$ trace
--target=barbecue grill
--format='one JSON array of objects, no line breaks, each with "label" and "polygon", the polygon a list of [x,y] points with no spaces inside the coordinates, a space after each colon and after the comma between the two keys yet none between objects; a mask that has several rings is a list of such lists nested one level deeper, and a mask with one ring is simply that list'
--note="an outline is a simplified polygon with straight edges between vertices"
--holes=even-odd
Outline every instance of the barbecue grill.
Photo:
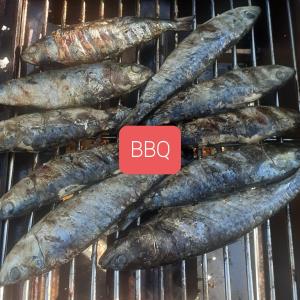
[{"label": "barbecue grill", "polygon": [[[296,200],[261,226],[232,244],[210,253],[171,265],[153,269],[122,272],[104,271],[96,264],[102,249],[102,242],[95,243],[84,255],[80,255],[67,264],[44,275],[22,283],[0,289],[0,299],[79,299],[234,299],[297,299],[300,294],[300,285],[297,281],[300,277],[300,221],[297,217],[300,213],[300,202]],[[131,15],[155,17],[164,19],[195,15],[194,28],[217,14],[238,6],[257,5],[262,8],[262,14],[252,31],[235,47],[224,54],[215,63],[199,80],[210,78],[235,67],[278,63],[294,67],[296,71],[300,63],[300,2],[295,0],[214,0],[84,0],[0,0],[0,82],[41,70],[20,61],[20,53],[24,47],[58,27],[101,18]],[[5,193],[15,183],[38,165],[61,153],[86,147],[86,141],[81,141],[76,145],[38,153],[8,153],[0,154],[0,193]],[[127,62],[139,62],[157,71],[166,57],[187,34],[166,33],[156,40],[140,47],[126,52],[120,59]],[[0,263],[2,264],[7,253],[20,237],[35,223],[53,207],[47,207],[33,212],[28,216],[3,222],[1,226]],[[298,73],[295,78],[277,93],[272,94],[262,100],[260,104],[288,107],[300,110],[300,101]],[[272,137],[267,141],[271,143],[299,143],[300,139],[299,133],[281,137]],[[4,119],[25,112],[1,106],[0,118]],[[118,101],[133,107],[140,94],[136,92]],[[114,233],[108,240],[112,240],[120,234]],[[204,149],[196,149],[202,155]],[[136,225],[143,221],[142,217]]]}]

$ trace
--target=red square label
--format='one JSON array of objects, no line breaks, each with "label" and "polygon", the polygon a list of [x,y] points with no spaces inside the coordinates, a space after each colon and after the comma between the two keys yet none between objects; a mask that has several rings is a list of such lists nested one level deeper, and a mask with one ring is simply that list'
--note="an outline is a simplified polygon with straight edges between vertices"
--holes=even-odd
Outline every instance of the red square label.
[{"label": "red square label", "polygon": [[119,137],[119,168],[123,173],[132,174],[175,174],[181,169],[181,133],[178,127],[172,126],[125,126],[120,130]]}]

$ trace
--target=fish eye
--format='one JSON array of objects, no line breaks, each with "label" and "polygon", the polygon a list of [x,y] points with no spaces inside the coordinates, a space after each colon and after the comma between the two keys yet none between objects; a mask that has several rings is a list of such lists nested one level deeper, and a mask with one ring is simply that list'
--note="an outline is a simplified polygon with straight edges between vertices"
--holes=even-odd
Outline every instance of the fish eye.
[{"label": "fish eye", "polygon": [[9,203],[6,203],[2,206],[1,211],[3,215],[11,214],[14,210],[14,208],[15,208],[13,203],[11,202],[7,202]]},{"label": "fish eye", "polygon": [[27,49],[27,53],[32,54],[36,52],[37,50],[36,46],[31,46]]},{"label": "fish eye", "polygon": [[12,281],[15,281],[20,279],[21,275],[21,273],[18,267],[13,267],[10,272],[10,277]]},{"label": "fish eye", "polygon": [[127,263],[127,259],[125,255],[121,254],[117,256],[116,259],[116,263],[119,267],[120,265],[122,266],[126,264]]},{"label": "fish eye", "polygon": [[246,17],[249,19],[254,19],[256,17],[254,13],[250,11],[246,10],[245,13]]},{"label": "fish eye", "polygon": [[286,78],[286,76],[285,72],[279,70],[279,71],[276,72],[276,78],[280,80],[282,80]]},{"label": "fish eye", "polygon": [[133,65],[135,66],[131,66],[131,70],[135,73],[140,73],[141,72],[141,68],[138,68],[140,67]]}]

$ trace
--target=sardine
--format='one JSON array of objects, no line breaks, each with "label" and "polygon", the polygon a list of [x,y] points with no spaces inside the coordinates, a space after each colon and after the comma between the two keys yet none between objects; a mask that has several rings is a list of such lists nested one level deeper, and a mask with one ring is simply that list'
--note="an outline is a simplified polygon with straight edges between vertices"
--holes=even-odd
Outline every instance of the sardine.
[{"label": "sardine", "polygon": [[129,232],[128,236],[114,243],[100,259],[102,267],[121,270],[129,268],[138,269],[152,267],[207,253],[234,241],[269,218],[297,196],[300,191],[300,169],[294,175],[281,182],[272,184],[265,187],[252,188],[210,201],[193,206],[185,206],[178,208],[169,208],[163,210],[149,222]]},{"label": "sardine", "polygon": [[241,7],[230,10],[223,13],[203,24],[198,26],[198,28],[179,44],[177,48],[168,56],[158,73],[151,78],[146,86],[136,107],[130,114],[122,124],[136,124],[140,122],[149,114],[171,96],[180,88],[192,82],[221,54],[231,46],[239,41],[250,29],[256,20],[261,11],[259,7],[250,6],[248,7]]},{"label": "sardine", "polygon": [[179,206],[199,203],[214,197],[219,194],[227,194],[246,187],[247,186],[270,183],[288,177],[300,167],[300,149],[292,147],[265,145],[245,145],[236,150],[228,151],[220,153],[214,156],[210,156],[203,159],[194,161],[182,168],[180,172],[173,176],[168,176],[163,180],[149,193],[126,215],[124,220],[120,222],[120,226],[123,230],[134,220],[138,218],[143,212],[158,209],[162,207]]},{"label": "sardine", "polygon": [[190,122],[179,125],[182,135],[182,144],[185,145],[202,145],[200,146],[233,143],[256,143],[268,137],[278,136],[286,132],[299,126],[300,118],[300,114],[295,111],[286,109],[267,106],[259,106],[257,107],[248,107],[214,116],[204,118],[200,118]]},{"label": "sardine", "polygon": [[53,111],[49,111],[42,113],[25,114],[0,122],[0,151],[15,150],[20,150],[35,151],[56,146],[62,146],[72,141],[92,137],[100,133],[114,131],[129,112],[128,108],[121,107],[117,109],[98,110],[90,108],[82,108],[64,109]]},{"label": "sardine", "polygon": [[19,240],[7,256],[0,272],[0,285],[11,284],[48,271],[54,267],[65,263],[77,254],[84,250],[95,240],[105,232],[147,191],[164,178],[164,175],[139,175],[135,176],[131,175],[119,174],[90,187],[80,193],[68,201],[63,202],[54,210],[47,215],[39,222],[33,226],[29,233]]},{"label": "sardine", "polygon": [[74,153],[70,153],[63,155],[44,164],[33,171],[29,176],[25,177],[15,184],[0,200],[0,219],[7,219],[25,214],[44,205],[52,203],[86,187],[98,182],[113,174],[118,168],[118,145],[105,145],[99,147]]},{"label": "sardine", "polygon": [[117,18],[87,22],[83,24],[78,24],[54,31],[51,35],[43,38],[28,47],[22,54],[23,60],[32,64],[46,64],[55,62],[67,65],[72,65],[80,63],[91,63],[118,56],[127,49],[149,41],[157,37],[164,32],[169,31],[188,31],[192,29],[192,22],[193,18],[189,17],[180,19],[176,21],[129,17]]},{"label": "sardine", "polygon": [[245,106],[250,102],[256,101],[271,91],[276,90],[282,86],[294,75],[295,71],[291,68],[278,65],[270,65],[268,66],[263,66],[238,69],[225,73],[224,75],[212,80],[203,82],[193,86],[179,93],[170,99],[154,112],[154,116],[146,120],[146,125],[156,125],[167,124],[173,122],[186,121],[196,118],[203,117],[223,112],[229,109],[239,108]]},{"label": "sardine", "polygon": [[149,79],[152,75],[152,71],[144,66],[135,64],[121,64],[108,61],[99,64],[85,65],[64,69],[47,71],[28,76],[23,78],[11,80],[0,85],[0,104],[16,106],[31,106],[43,109],[53,109],[70,107],[91,106],[100,104],[106,100],[128,93],[139,87]]}]

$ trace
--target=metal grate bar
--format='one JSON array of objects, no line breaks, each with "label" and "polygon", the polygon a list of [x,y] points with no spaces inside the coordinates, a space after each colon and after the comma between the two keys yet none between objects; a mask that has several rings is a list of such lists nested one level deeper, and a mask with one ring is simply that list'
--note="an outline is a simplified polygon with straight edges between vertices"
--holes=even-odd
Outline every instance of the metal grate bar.
[{"label": "metal grate bar", "polygon": [[[287,207],[286,213],[287,219],[287,223],[288,243],[290,258],[290,268],[292,284],[292,291],[293,299],[298,299],[297,292],[297,285],[295,277],[295,264],[293,243],[292,232],[291,220],[290,215],[290,208],[288,204]],[[299,94],[299,88],[297,68],[295,48],[293,30],[291,14],[290,5],[289,0],[286,1],[288,18],[290,36],[293,64],[296,71],[296,80],[297,88],[298,104],[300,99]],[[266,5],[268,25],[269,42],[270,48],[271,63],[275,65],[275,56],[273,39],[271,13],[269,0],[266,0]],[[273,285],[272,290],[275,298],[275,294],[274,273],[273,275]],[[278,91],[276,94],[276,105],[279,106],[279,102]],[[270,232],[270,223],[268,220],[268,229],[267,233]],[[271,241],[271,236],[267,238]]]},{"label": "metal grate bar", "polygon": [[[226,245],[223,249],[223,254],[224,274],[224,275],[225,296],[227,300],[231,300],[231,285],[230,270],[229,259],[228,246]],[[214,78],[218,78],[218,61],[216,60],[214,64],[213,70],[213,74]],[[212,0],[211,3],[211,14],[212,18],[216,16],[215,2]],[[237,61],[236,48],[233,48],[233,57],[235,57],[234,62],[236,62]],[[232,0],[230,0],[230,3],[233,8],[233,4]],[[235,63],[232,64],[235,65]]]},{"label": "metal grate bar", "polygon": [[104,0],[100,0],[99,7],[99,15],[100,19],[104,19],[105,4]]},{"label": "metal grate bar", "polygon": [[[141,293],[141,284],[142,286],[141,280],[142,274],[140,269],[135,271],[135,299],[137,300],[141,300],[142,296]],[[139,17],[141,16],[141,2],[140,0],[136,0],[136,16]],[[140,47],[137,47],[136,54],[136,63],[139,64],[140,62]],[[137,97],[137,102],[139,102],[140,96],[140,90],[138,90]],[[139,217],[137,220],[137,226],[141,225],[140,224],[141,219]]]},{"label": "metal grate bar", "polygon": [[[119,271],[114,271],[114,298],[115,300],[119,300],[120,284]],[[117,240],[119,236],[119,232],[117,232],[116,234],[116,238]]]},{"label": "metal grate bar", "polygon": [[203,298],[204,300],[208,300],[209,298],[208,278],[208,269],[207,258],[207,254],[203,254],[202,259],[202,269],[203,287]]},{"label": "metal grate bar", "polygon": [[86,2],[85,0],[81,0],[80,16],[80,22],[84,23],[86,18]]},{"label": "metal grate bar", "polygon": [[63,0],[62,16],[61,17],[61,26],[64,27],[66,26],[67,10],[68,4],[67,0]]},{"label": "metal grate bar", "polygon": [[[20,1],[18,5],[18,11],[22,11],[20,26],[20,33],[19,40],[17,43],[20,47],[21,51],[24,44],[25,30],[27,18],[27,15],[28,1],[26,0],[23,1]],[[8,234],[9,224],[9,220],[5,220],[4,223],[1,254],[1,265],[2,267],[6,254],[7,248]],[[14,169],[15,157],[15,153],[11,153],[9,163],[9,169],[8,180],[7,191],[11,189]],[[16,58],[20,61],[18,61],[17,71],[16,73],[18,78],[20,76],[21,72],[21,66],[20,62],[21,62],[20,58]],[[0,300],[4,299],[4,286],[0,287]],[[18,28],[16,28],[16,33],[18,32]]]},{"label": "metal grate bar", "polygon": [[96,300],[97,299],[96,295],[97,285],[96,275],[97,271],[97,248],[98,244],[97,242],[93,244],[92,249],[91,262],[92,266],[91,283],[90,299],[92,300]]},{"label": "metal grate bar", "polygon": [[[27,280],[24,282],[22,294],[22,299],[24,300],[28,300],[29,298],[29,292],[30,280]],[[34,212],[31,212],[27,228],[27,232],[29,232],[33,225],[34,217]],[[34,170],[37,167],[39,158],[39,154],[37,152],[34,156],[34,160],[32,169]]]},{"label": "metal grate bar", "polygon": [[228,246],[225,246],[223,249],[224,267],[225,286],[225,294],[226,300],[231,300],[231,289],[230,272],[229,255],[228,250]]},{"label": "metal grate bar", "polygon": [[[298,299],[297,288],[297,284],[295,272],[295,261],[293,241],[293,237],[291,220],[290,213],[290,205],[287,205],[287,210],[286,212],[287,216],[288,242],[289,250],[290,268],[292,284],[292,291],[293,299],[297,300]],[[300,95],[298,75],[297,61],[295,47],[294,34],[292,18],[291,12],[290,1],[286,0],[286,4],[288,17],[289,32],[292,55],[293,66],[295,71],[296,87],[297,91],[298,109],[299,111],[300,109]]]},{"label": "metal grate bar", "polygon": [[[258,232],[258,228],[253,229],[253,241],[254,249],[253,254],[254,258],[255,274],[254,273],[255,279],[255,296],[257,300],[261,299],[260,298],[260,294],[259,277],[259,249]],[[251,32],[251,56],[252,64],[255,68],[257,65],[256,52],[256,48],[254,27],[252,27]],[[248,5],[252,6],[252,1],[248,0]],[[257,104],[259,105],[259,100]]]}]

